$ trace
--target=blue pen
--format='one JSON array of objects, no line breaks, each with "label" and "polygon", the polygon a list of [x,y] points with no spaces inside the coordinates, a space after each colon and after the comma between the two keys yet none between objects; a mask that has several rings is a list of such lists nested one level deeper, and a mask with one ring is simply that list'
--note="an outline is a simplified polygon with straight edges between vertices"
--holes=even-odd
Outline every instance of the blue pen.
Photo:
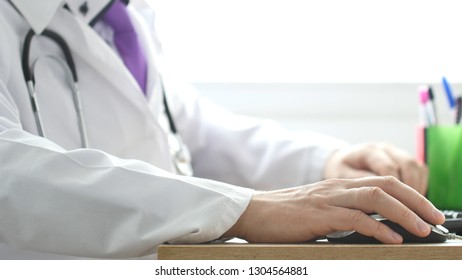
[{"label": "blue pen", "polygon": [[450,108],[453,109],[456,105],[455,99],[451,88],[448,82],[444,76],[442,79],[443,86],[445,90],[449,104]]}]

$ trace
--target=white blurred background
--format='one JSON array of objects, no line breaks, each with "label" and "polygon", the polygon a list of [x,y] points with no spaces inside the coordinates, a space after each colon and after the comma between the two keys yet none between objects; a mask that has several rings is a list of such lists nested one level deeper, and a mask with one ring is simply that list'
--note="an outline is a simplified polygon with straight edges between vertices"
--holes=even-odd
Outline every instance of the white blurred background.
[{"label": "white blurred background", "polygon": [[443,75],[452,83],[456,92],[460,89],[462,57],[461,23],[459,1],[399,0],[380,1],[368,0],[149,0],[157,10],[157,27],[163,46],[167,64],[183,79],[190,82],[211,99],[236,112],[276,119],[290,129],[308,128],[328,133],[354,143],[375,140],[388,141],[414,153],[414,133],[418,120],[418,102],[417,87],[421,84],[434,84],[440,118],[449,124],[452,120],[440,81]]}]

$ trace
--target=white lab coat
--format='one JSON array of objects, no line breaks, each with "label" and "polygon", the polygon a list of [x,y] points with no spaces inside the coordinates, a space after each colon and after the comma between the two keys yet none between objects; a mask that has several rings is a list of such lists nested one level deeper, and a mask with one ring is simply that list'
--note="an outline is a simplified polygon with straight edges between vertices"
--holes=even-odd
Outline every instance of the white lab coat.
[{"label": "white lab coat", "polygon": [[[44,127],[48,139],[38,137],[35,123],[21,66],[22,42],[31,25],[5,0],[0,1],[0,242],[9,246],[48,253],[95,258],[133,258],[155,253],[157,245],[167,242],[204,242],[218,238],[234,224],[246,207],[255,188],[266,189],[298,185],[322,179],[322,169],[326,158],[340,143],[332,138],[308,132],[292,134],[271,122],[235,115],[201,98],[193,89],[181,86],[166,73],[164,77],[169,102],[177,127],[192,154],[195,177],[175,175],[167,141],[168,127],[164,125],[165,118],[157,81],[155,33],[131,7],[131,11],[147,56],[149,73],[147,98],[143,95],[135,81],[116,54],[89,25],[63,8],[58,8],[47,27],[63,36],[71,48],[77,67],[90,148],[81,150],[77,120],[70,93],[59,68],[44,57],[35,64],[36,85]],[[53,42],[40,38],[33,43],[31,58],[43,57],[47,52],[60,56],[60,51]],[[139,7],[145,7],[138,1],[131,0]]]}]

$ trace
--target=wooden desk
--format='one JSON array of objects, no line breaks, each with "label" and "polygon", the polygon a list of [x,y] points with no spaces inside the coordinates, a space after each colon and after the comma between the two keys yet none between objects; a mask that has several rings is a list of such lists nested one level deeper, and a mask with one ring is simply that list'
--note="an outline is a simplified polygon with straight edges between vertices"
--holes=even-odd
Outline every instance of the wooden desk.
[{"label": "wooden desk", "polygon": [[448,241],[444,243],[434,244],[412,244],[394,245],[376,244],[358,245],[334,244],[323,242],[296,244],[259,244],[237,243],[205,244],[171,245],[161,245],[158,249],[158,258],[161,260],[202,260],[206,259],[227,260],[332,260],[403,260],[407,259],[412,260],[435,260],[439,259],[450,260],[462,260],[462,241]]}]

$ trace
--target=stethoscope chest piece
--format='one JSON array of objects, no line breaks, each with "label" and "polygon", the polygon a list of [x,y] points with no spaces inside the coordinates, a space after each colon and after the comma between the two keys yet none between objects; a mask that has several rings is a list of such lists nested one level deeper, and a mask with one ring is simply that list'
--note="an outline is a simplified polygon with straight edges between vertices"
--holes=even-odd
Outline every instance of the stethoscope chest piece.
[{"label": "stethoscope chest piece", "polygon": [[180,136],[176,133],[170,133],[168,139],[169,144],[170,148],[170,153],[172,156],[173,163],[177,173],[183,175],[188,176],[192,176],[193,172],[191,164],[191,158],[190,153],[187,147],[183,142]]}]

